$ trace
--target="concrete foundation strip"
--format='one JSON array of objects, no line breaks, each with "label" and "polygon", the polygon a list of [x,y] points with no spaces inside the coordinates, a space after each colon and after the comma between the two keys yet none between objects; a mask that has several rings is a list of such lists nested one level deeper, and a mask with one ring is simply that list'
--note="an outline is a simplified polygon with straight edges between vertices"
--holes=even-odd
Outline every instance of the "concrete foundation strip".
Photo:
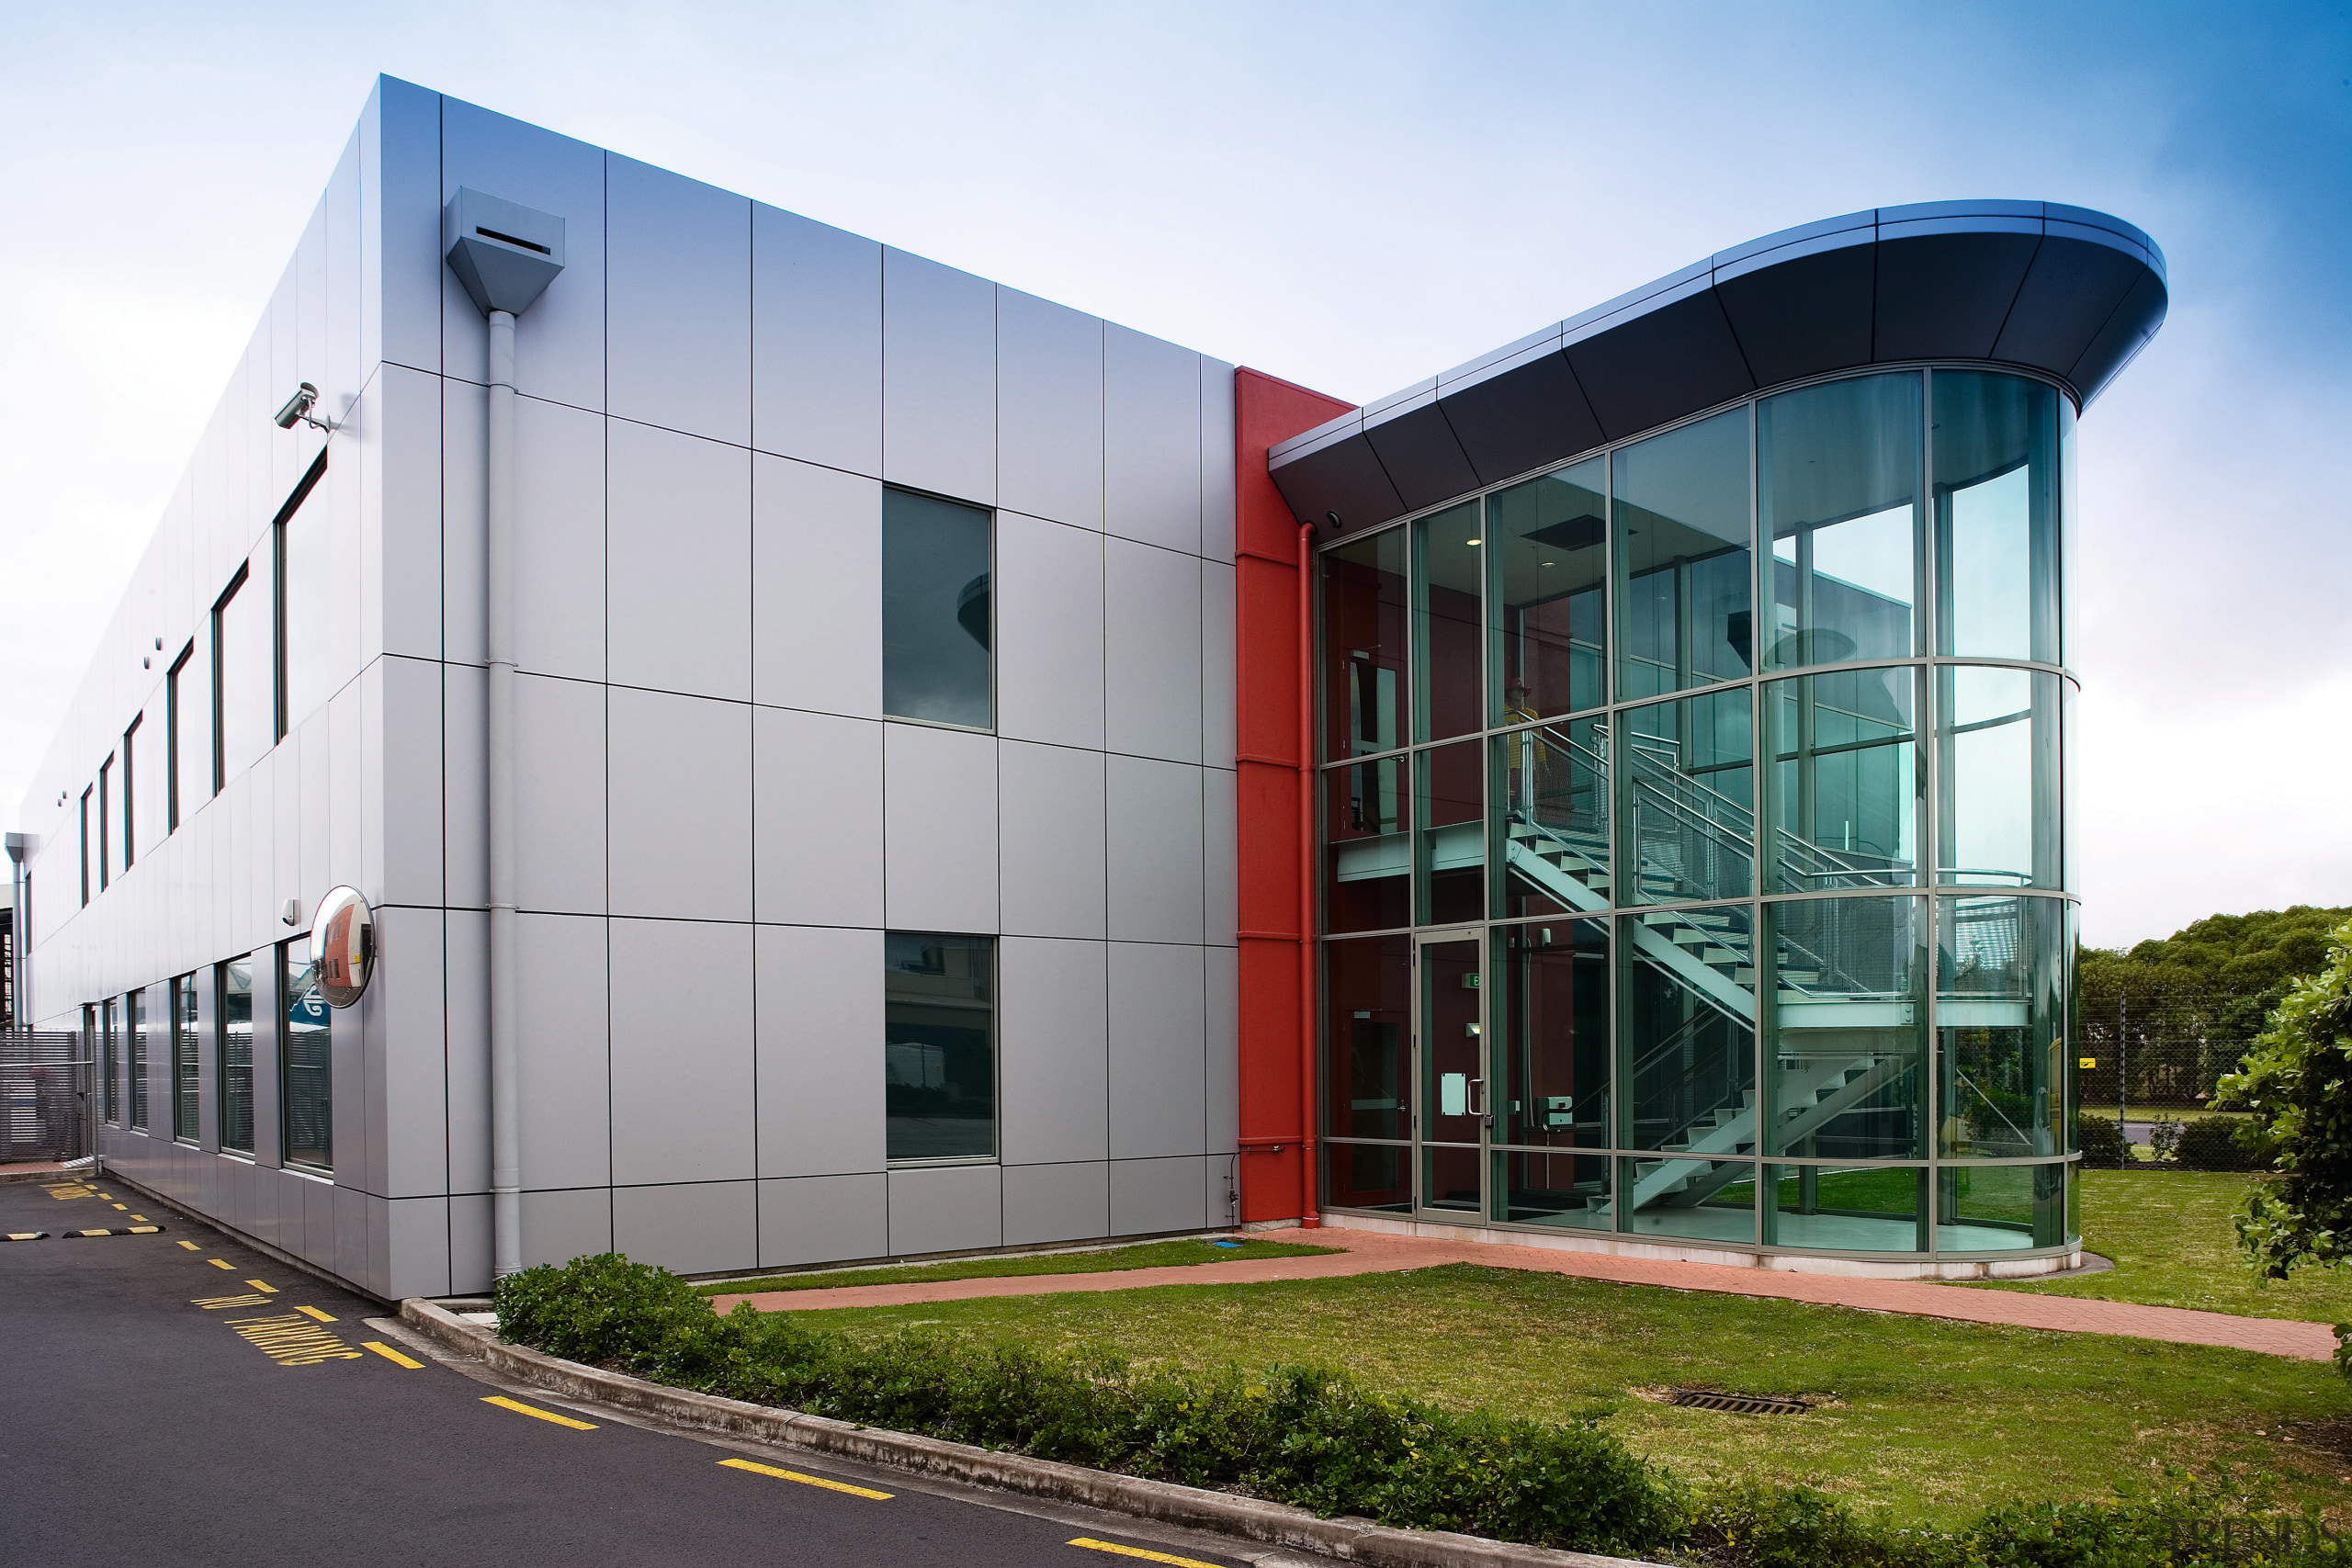
[{"label": "concrete foundation strip", "polygon": [[1649,1568],[1633,1560],[1500,1542],[1456,1533],[1393,1529],[1349,1517],[1327,1519],[1283,1505],[887,1430],[668,1387],[501,1343],[493,1333],[419,1297],[401,1303],[400,1321],[458,1355],[480,1360],[497,1371],[568,1397],[608,1404],[671,1424],[1115,1512],[1379,1568]]}]

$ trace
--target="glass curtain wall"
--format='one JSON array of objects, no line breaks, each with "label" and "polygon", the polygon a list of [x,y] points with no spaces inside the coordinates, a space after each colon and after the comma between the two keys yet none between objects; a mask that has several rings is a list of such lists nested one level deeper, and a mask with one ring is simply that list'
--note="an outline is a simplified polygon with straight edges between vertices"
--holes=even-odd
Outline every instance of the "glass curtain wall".
[{"label": "glass curtain wall", "polygon": [[1326,547],[1318,570],[1324,1191],[1332,1207],[1776,1250],[1973,1257],[2071,1243],[2067,1029],[2072,883],[2064,823],[2075,683],[2062,665],[2072,404],[2049,384],[1983,370],[1923,367],[1834,379],[1767,396]]}]

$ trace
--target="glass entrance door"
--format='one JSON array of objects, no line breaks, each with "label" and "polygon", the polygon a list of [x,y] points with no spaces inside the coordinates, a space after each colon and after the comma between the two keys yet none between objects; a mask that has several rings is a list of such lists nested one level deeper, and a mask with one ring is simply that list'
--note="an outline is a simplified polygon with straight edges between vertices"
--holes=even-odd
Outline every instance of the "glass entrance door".
[{"label": "glass entrance door", "polygon": [[1424,1213],[1458,1221],[1484,1219],[1487,1147],[1490,1141],[1489,1079],[1479,932],[1470,931],[1423,934],[1416,939],[1416,1047],[1421,1114],[1419,1119],[1417,1207]]}]

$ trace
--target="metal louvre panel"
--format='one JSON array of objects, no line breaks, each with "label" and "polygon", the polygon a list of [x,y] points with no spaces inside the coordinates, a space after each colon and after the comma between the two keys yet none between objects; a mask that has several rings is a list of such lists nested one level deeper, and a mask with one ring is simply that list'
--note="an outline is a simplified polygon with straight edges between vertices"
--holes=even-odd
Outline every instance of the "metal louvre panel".
[{"label": "metal louvre panel", "polygon": [[68,1032],[0,1031],[0,1161],[73,1160],[87,1153],[86,1140],[90,1061],[80,1034]]}]

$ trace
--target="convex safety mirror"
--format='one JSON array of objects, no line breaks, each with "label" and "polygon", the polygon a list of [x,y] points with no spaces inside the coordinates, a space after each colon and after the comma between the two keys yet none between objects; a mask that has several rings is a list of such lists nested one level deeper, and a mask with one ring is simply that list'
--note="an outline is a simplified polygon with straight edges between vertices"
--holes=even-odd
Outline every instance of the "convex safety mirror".
[{"label": "convex safety mirror", "polygon": [[331,1008],[346,1009],[357,1002],[369,983],[376,958],[371,909],[363,896],[349,886],[337,886],[319,902],[311,930],[311,947],[319,992]]}]

